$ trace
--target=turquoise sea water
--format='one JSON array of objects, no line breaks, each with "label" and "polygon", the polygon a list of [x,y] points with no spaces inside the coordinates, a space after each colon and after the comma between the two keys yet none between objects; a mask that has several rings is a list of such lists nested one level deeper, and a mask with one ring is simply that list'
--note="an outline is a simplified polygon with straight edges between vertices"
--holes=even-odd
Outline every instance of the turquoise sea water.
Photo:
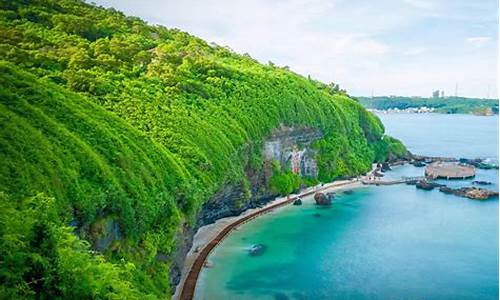
[{"label": "turquoise sea water", "polygon": [[[201,273],[196,292],[197,299],[498,299],[498,199],[480,202],[443,194],[437,191],[422,191],[406,185],[356,189],[352,195],[340,194],[331,208],[318,208],[307,200],[302,207],[288,206],[244,225],[230,235],[208,258],[214,267],[204,269]],[[430,155],[473,157],[486,157],[498,161],[498,118],[455,115],[406,115],[381,115],[388,133],[402,140],[415,153]],[[394,177],[422,174],[423,169],[403,165],[385,176]],[[498,170],[479,171],[476,180],[494,181],[492,188],[498,189]],[[246,250],[255,244],[263,244],[267,247],[261,256],[250,256]],[[453,181],[453,186],[470,185],[470,181]]]}]

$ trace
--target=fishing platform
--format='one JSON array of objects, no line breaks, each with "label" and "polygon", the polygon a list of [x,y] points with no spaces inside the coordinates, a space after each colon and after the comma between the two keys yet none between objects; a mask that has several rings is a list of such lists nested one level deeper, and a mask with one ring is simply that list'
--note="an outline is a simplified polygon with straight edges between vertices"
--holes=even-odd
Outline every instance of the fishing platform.
[{"label": "fishing platform", "polygon": [[455,162],[445,162],[437,161],[439,162],[434,162],[427,166],[425,170],[425,176],[430,179],[464,179],[471,178],[475,176],[475,170],[474,166],[466,164]]}]

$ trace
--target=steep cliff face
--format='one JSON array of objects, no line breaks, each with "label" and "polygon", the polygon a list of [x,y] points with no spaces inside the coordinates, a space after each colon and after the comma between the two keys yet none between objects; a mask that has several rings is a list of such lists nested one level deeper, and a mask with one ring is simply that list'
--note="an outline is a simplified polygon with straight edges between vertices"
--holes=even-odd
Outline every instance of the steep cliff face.
[{"label": "steep cliff face", "polygon": [[304,128],[282,127],[273,131],[270,139],[265,141],[264,157],[267,162],[274,160],[279,162],[282,169],[291,169],[294,173],[304,177],[305,176],[316,178],[318,174],[318,168],[315,157],[317,151],[310,146],[312,142],[320,139],[324,136],[321,130],[306,127]]},{"label": "steep cliff face", "polygon": [[278,195],[269,189],[269,181],[273,174],[271,166],[273,161],[279,162],[281,169],[291,171],[303,177],[317,177],[317,167],[315,157],[316,151],[310,146],[313,141],[321,139],[323,135],[320,130],[309,128],[281,127],[273,131],[270,137],[263,142],[262,156],[263,160],[261,168],[257,169],[251,168],[247,166],[245,173],[245,182],[249,182],[247,186],[242,183],[225,185],[212,197],[204,204],[197,218],[197,227],[212,223],[216,220],[224,217],[236,215],[247,209],[256,207],[266,203]]}]

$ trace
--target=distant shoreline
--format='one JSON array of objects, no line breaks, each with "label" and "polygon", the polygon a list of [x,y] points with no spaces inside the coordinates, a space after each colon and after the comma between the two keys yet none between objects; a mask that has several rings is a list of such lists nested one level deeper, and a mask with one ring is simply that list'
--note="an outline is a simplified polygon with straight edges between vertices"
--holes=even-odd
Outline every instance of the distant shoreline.
[{"label": "distant shoreline", "polygon": [[386,114],[443,114],[456,115],[463,114],[467,115],[484,116],[498,116],[498,114],[487,112],[482,112],[472,113],[474,112],[466,113],[451,113],[441,112],[433,110],[427,110],[426,108],[422,109],[423,108],[417,108],[405,109],[403,110],[395,108],[383,109],[373,109],[367,108],[367,110],[373,113]]},{"label": "distant shoreline", "polygon": [[499,111],[499,103],[497,99],[463,98],[465,97],[434,97],[430,98],[414,97],[390,96],[379,96],[375,97],[355,97],[367,110],[375,110],[383,112],[388,111],[415,113],[433,113],[456,114],[493,115],[497,115]]}]

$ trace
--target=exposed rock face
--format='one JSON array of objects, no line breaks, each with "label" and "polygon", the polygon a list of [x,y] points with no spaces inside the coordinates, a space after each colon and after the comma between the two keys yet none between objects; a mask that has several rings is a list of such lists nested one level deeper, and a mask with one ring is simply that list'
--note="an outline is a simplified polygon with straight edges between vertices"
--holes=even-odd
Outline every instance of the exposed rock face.
[{"label": "exposed rock face", "polygon": [[467,187],[455,189],[447,187],[442,187],[441,186],[440,191],[447,194],[451,194],[476,200],[485,200],[494,197],[498,197],[498,192],[493,191],[481,188],[473,187]]},{"label": "exposed rock face", "polygon": [[[176,248],[172,255],[172,265],[170,269],[170,281],[173,286],[177,285],[180,281],[182,270],[184,263],[185,257],[192,245],[194,233],[195,233],[193,229],[186,225],[184,225],[182,231],[177,234],[176,239]],[[167,256],[162,253],[158,253],[155,258],[156,260],[161,261],[167,261]]]},{"label": "exposed rock face", "polygon": [[204,204],[203,207],[198,216],[198,220],[197,227],[200,227],[204,225],[214,223],[217,219],[237,215],[246,209],[252,206],[249,202],[244,205],[239,205],[240,201],[235,201],[238,199],[244,199],[243,189],[241,185],[227,185],[217,192],[214,197]]},{"label": "exposed rock face", "polygon": [[265,159],[269,161],[274,160],[279,161],[281,166],[292,170],[296,173],[302,176],[307,176],[316,177],[318,173],[318,170],[316,162],[314,158],[315,152],[308,146],[315,140],[317,140],[323,137],[323,133],[321,131],[310,128],[298,128],[300,129],[286,127],[282,127],[274,131],[270,138],[264,144],[264,151]]}]

